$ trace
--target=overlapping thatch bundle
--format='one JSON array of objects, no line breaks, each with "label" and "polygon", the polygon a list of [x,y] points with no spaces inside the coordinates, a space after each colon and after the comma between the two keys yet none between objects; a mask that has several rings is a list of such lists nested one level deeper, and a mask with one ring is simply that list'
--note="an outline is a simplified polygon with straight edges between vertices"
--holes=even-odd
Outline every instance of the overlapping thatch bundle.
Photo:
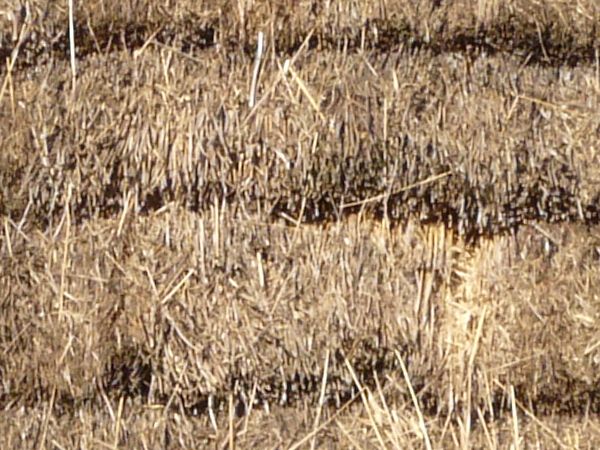
[{"label": "overlapping thatch bundle", "polygon": [[[525,442],[569,446],[567,438],[551,430],[569,413],[583,417],[598,412],[600,220],[598,22],[600,11],[595,2],[440,2],[293,2],[180,2],[170,7],[154,2],[88,2],[77,7],[77,74],[74,85],[68,59],[67,11],[37,0],[20,10],[8,8],[0,27],[0,55],[10,63],[1,68],[0,125],[0,404],[4,413],[19,420],[5,427],[3,448],[17,447],[29,438],[70,448],[115,440],[114,446],[234,444],[256,446],[258,429],[280,429],[269,438],[280,446],[313,442],[312,446],[467,447],[483,442],[492,448]],[[258,31],[266,40],[254,106],[248,106]],[[582,427],[577,435],[595,443],[594,427]],[[160,433],[146,425],[156,419],[160,415]],[[369,420],[353,425],[363,413]]]}]

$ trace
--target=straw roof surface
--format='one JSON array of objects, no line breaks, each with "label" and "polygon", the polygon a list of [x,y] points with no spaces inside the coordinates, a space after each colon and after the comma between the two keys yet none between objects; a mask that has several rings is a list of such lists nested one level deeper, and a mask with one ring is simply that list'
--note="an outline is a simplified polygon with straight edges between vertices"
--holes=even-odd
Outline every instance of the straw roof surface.
[{"label": "straw roof surface", "polygon": [[[0,448],[51,448],[507,448],[596,448],[598,444],[600,337],[600,82],[599,7],[595,1],[363,1],[117,2],[97,0],[75,6],[76,74],[71,73],[67,6],[36,0],[19,5],[0,3],[0,127]],[[265,43],[259,71],[254,70],[259,31]]]}]

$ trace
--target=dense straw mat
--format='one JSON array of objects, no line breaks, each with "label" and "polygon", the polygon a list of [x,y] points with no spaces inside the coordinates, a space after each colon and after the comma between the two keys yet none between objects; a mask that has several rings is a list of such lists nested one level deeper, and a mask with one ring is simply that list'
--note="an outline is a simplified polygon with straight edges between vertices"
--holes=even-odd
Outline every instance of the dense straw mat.
[{"label": "dense straw mat", "polygon": [[0,448],[597,448],[600,443],[600,40],[600,7],[596,1],[327,1],[88,1],[76,6],[74,19],[77,54],[70,60],[67,6],[38,0],[0,6],[0,164]]}]

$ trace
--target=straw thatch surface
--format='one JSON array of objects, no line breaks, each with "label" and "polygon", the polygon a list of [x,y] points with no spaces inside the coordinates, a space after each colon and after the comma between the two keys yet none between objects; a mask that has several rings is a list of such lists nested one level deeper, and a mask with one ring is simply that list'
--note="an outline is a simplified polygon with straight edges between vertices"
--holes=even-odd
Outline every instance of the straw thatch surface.
[{"label": "straw thatch surface", "polygon": [[[436,1],[283,2],[86,2],[77,8],[77,76],[73,82],[68,52],[67,9],[37,0],[18,7],[0,4],[1,91],[0,96],[0,448],[75,448],[417,448],[598,447],[600,361],[600,89],[599,8],[595,1],[440,2]],[[258,31],[264,32],[266,45],[253,107],[248,105]]]}]

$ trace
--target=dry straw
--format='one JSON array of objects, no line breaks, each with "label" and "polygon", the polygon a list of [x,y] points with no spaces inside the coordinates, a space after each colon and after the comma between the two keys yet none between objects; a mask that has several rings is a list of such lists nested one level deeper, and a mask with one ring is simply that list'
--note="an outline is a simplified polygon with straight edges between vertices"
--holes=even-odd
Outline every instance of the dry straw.
[{"label": "dry straw", "polygon": [[69,22],[69,48],[70,60],[72,79],[72,86],[74,91],[76,84],[76,64],[75,41],[75,35],[74,12],[74,4],[73,0],[68,0]]},{"label": "dry straw", "polygon": [[600,447],[597,412],[600,264],[598,140],[600,89],[597,43],[598,2],[391,1],[269,2],[165,2],[101,0],[57,5],[31,0],[25,21],[0,23],[1,78],[0,125],[0,448],[117,448],[509,448]]}]

